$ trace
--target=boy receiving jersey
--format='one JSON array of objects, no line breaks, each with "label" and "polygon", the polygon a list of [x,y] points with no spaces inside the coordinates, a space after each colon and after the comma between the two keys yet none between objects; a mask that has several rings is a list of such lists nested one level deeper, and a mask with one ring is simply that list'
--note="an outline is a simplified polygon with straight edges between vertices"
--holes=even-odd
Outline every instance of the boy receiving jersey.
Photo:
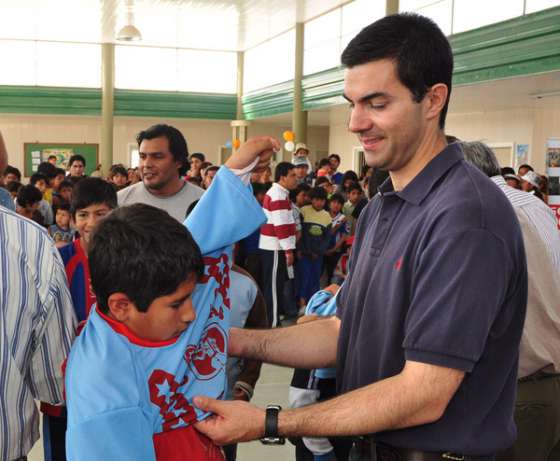
[{"label": "boy receiving jersey", "polygon": [[201,393],[216,398],[225,398],[225,369],[230,310],[228,289],[233,243],[247,236],[265,220],[262,210],[247,186],[251,169],[265,167],[279,143],[270,137],[247,141],[219,171],[212,185],[186,220],[187,229],[163,211],[146,205],[138,204],[116,210],[99,225],[94,234],[89,251],[92,285],[98,300],[85,328],[73,346],[66,371],[66,387],[68,411],[67,455],[70,460],[160,460],[171,461],[181,459],[206,460],[223,460],[221,450],[193,428],[193,423],[210,416],[191,405],[192,397]]}]

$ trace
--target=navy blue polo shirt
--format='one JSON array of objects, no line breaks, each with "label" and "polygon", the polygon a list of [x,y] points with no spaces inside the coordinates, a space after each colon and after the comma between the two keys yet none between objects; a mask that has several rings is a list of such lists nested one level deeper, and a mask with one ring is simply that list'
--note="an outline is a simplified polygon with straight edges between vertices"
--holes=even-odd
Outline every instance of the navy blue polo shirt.
[{"label": "navy blue polo shirt", "polygon": [[378,194],[363,211],[358,224],[350,265],[350,273],[338,298],[338,315],[342,320],[338,349],[337,383],[342,393],[400,374],[407,360],[442,366],[465,371],[465,378],[449,404],[442,418],[434,423],[375,434],[374,439],[394,446],[429,451],[451,451],[467,455],[492,454],[511,445],[517,436],[513,416],[519,346],[527,303],[527,273],[521,230],[509,201],[490,179],[464,161],[461,149],[457,144],[450,144],[438,155],[400,192],[395,192],[390,179],[381,186]]}]

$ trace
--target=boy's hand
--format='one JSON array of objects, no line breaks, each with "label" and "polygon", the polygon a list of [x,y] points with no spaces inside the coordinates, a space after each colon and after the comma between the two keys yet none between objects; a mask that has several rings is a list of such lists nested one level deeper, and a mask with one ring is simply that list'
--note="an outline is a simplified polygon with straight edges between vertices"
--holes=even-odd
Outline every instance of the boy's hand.
[{"label": "boy's hand", "polygon": [[275,138],[266,136],[261,137],[251,138],[246,142],[226,161],[225,166],[231,169],[243,170],[253,163],[256,158],[259,158],[259,162],[253,170],[255,172],[262,172],[269,164],[274,152],[280,150],[281,146],[279,141]]}]

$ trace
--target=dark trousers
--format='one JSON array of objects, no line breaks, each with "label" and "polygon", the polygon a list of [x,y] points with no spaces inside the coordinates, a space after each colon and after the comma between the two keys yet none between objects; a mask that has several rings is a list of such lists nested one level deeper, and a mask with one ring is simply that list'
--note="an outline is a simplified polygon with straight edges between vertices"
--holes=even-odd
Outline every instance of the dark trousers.
[{"label": "dark trousers", "polygon": [[285,313],[284,308],[284,287],[287,276],[287,269],[285,255],[284,251],[280,250],[270,251],[272,250],[259,250],[262,274],[261,278],[264,296],[266,301],[269,326],[276,327],[278,324],[279,315]]},{"label": "dark trousers", "polygon": [[59,417],[43,414],[43,437],[44,457],[45,461],[66,461],[65,442],[65,436],[67,425],[67,418],[64,416]]},{"label": "dark trousers", "polygon": [[518,382],[516,404],[514,417],[517,426],[518,434],[515,444],[507,451],[498,455],[497,461],[560,461],[560,376],[542,377]]},{"label": "dark trousers", "polygon": [[316,292],[320,290],[320,280],[323,260],[322,256],[308,256],[304,255],[298,262],[297,270],[298,269],[299,288],[300,287],[298,295],[300,299],[304,299],[306,303]]}]

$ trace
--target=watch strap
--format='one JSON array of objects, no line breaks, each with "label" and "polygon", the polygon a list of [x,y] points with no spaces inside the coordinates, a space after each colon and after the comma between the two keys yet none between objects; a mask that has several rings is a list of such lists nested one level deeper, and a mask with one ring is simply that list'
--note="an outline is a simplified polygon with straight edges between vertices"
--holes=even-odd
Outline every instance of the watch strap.
[{"label": "watch strap", "polygon": [[266,407],[265,426],[265,438],[279,438],[278,431],[278,415],[281,409],[281,407],[277,405],[270,405]]}]

